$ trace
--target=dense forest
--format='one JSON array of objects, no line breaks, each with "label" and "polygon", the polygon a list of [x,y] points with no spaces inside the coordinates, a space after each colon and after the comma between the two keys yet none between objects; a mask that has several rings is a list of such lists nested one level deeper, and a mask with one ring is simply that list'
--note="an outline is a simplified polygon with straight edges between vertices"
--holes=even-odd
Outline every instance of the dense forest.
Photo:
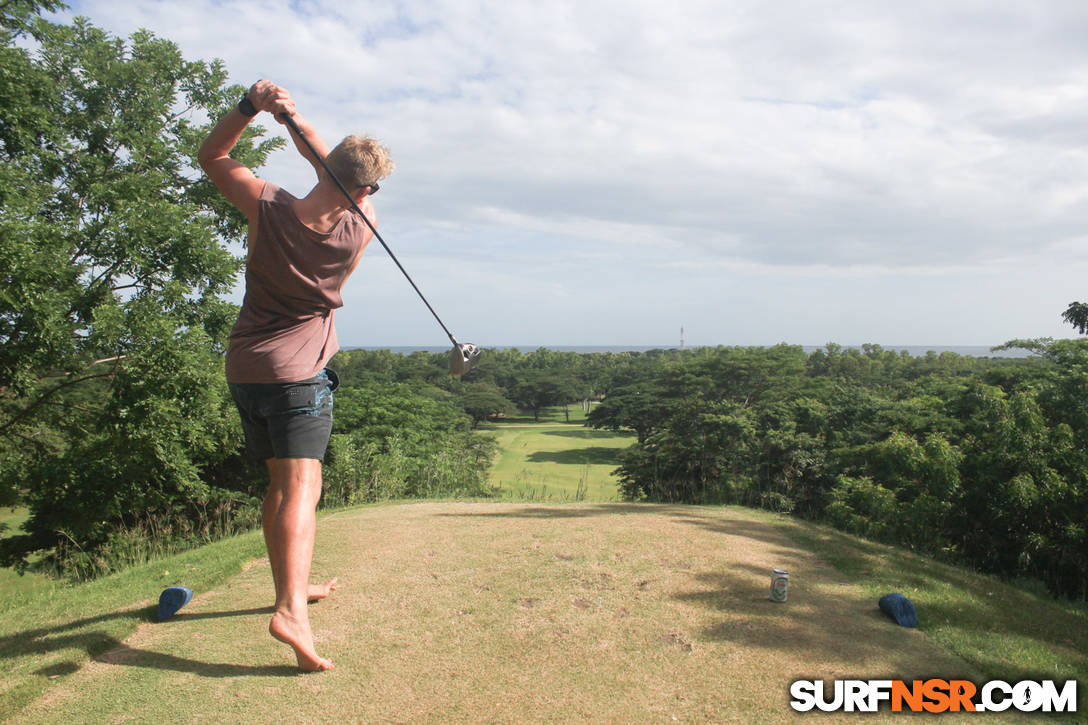
[{"label": "dense forest", "polygon": [[619,470],[625,497],[636,500],[745,504],[827,522],[846,531],[899,545],[1008,578],[1024,577],[1043,581],[1053,593],[1078,598],[1088,596],[1088,410],[1088,341],[1022,341],[1038,355],[1030,360],[977,359],[948,354],[912,357],[870,345],[859,351],[833,345],[806,356],[799,347],[703,349],[685,355],[665,354],[642,357],[612,384],[603,404],[589,415],[592,426],[637,430],[639,442],[628,451]]},{"label": "dense forest", "polygon": [[624,496],[630,500],[756,506],[832,524],[841,529],[1007,577],[1041,580],[1053,593],[1081,599],[1088,595],[1088,367],[1088,340],[1038,340],[1009,343],[1034,353],[1028,358],[977,358],[945,353],[915,357],[875,345],[847,349],[833,344],[808,355],[798,346],[581,354],[552,351],[488,350],[469,380],[460,383],[445,376],[443,356],[418,353],[403,358],[386,351],[351,350],[338,360],[354,380],[379,385],[424,384],[477,421],[509,411],[512,404],[529,411],[591,398],[598,401],[588,419],[593,427],[635,431],[637,438],[618,471]]},{"label": "dense forest", "polygon": [[[223,378],[223,353],[237,308],[225,301],[244,260],[228,251],[245,237],[245,221],[196,169],[195,150],[214,120],[242,94],[219,62],[186,61],[173,44],[144,31],[118,40],[80,18],[65,26],[38,17],[61,3],[26,0],[0,4],[0,501],[31,511],[22,532],[2,539],[0,562],[86,578],[143,558],[255,526],[265,473],[243,459],[240,427]],[[342,378],[325,477],[324,506],[415,496],[484,496],[493,443],[475,430],[479,423],[517,412],[596,401],[589,424],[637,434],[617,473],[629,500],[745,504],[831,523],[839,528],[1007,577],[1040,580],[1056,595],[1088,597],[1088,341],[1023,341],[1036,355],[1020,360],[977,359],[948,354],[914,357],[870,345],[858,350],[831,345],[807,356],[800,347],[712,348],[604,355],[488,349],[466,380],[449,377],[445,354],[344,351],[332,361]],[[282,144],[254,124],[232,153],[255,170]],[[1066,319],[1083,324],[1075,302]]]},{"label": "dense forest", "polygon": [[1084,599],[1088,580],[1088,347],[1087,340],[1011,342],[1034,353],[1028,358],[977,358],[945,353],[917,357],[872,345],[848,349],[832,344],[808,355],[797,346],[580,354],[541,349],[525,354],[517,350],[488,350],[466,382],[446,376],[443,356],[358,350],[342,353],[338,361],[352,380],[381,391],[391,384],[429,390],[476,421],[506,413],[514,406],[531,411],[590,398],[598,401],[589,416],[590,426],[636,432],[638,442],[627,451],[619,471],[624,498],[637,501],[745,504],[825,522],[842,529],[1006,577],[1040,580],[1055,594]]}]

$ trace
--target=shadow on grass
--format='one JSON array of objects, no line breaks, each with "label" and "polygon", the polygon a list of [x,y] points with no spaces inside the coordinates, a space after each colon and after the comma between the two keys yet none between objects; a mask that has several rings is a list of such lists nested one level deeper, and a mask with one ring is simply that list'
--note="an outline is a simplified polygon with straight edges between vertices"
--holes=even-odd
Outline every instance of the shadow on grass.
[{"label": "shadow on grass", "polygon": [[[980,574],[881,544],[872,544],[835,531],[829,531],[819,538],[810,531],[800,530],[796,535],[802,544],[828,560],[838,569],[861,576],[874,578],[873,585],[914,587],[931,596],[936,596],[938,587],[943,588],[947,599],[971,599],[982,615],[978,631],[991,631],[993,624],[1015,629],[1018,636],[1049,632],[1055,639],[1075,641],[1079,649],[1088,653],[1088,612],[1068,608],[1044,594],[1036,594],[1010,585],[991,575]],[[1029,621],[1022,616],[1024,611],[1042,607],[1046,612],[1046,617],[1040,621]]]},{"label": "shadow on grass", "polygon": [[275,611],[274,606],[266,606],[240,610],[232,610],[213,612],[180,612],[174,616],[160,623],[166,625],[172,622],[187,621],[193,621],[203,619],[215,619],[228,617],[253,615],[260,614],[272,615]]},{"label": "shadow on grass", "polygon": [[[695,578],[704,588],[676,594],[676,600],[704,607],[720,614],[719,620],[703,629],[700,636],[706,640],[732,643],[755,655],[788,662],[795,660],[826,663],[820,672],[794,673],[819,679],[831,673],[837,678],[885,676],[896,677],[923,675],[929,677],[970,678],[970,667],[949,654],[939,666],[931,659],[933,652],[928,643],[915,632],[898,627],[882,614],[874,601],[870,602],[861,597],[831,596],[812,590],[791,591],[788,602],[779,603],[769,600],[769,573],[759,567],[733,564],[728,569],[697,574]],[[765,577],[768,582],[767,588],[756,584]],[[874,662],[882,663],[874,672]]]},{"label": "shadow on grass", "polygon": [[583,465],[588,464],[619,465],[622,449],[606,447],[586,447],[555,451],[537,451],[527,456],[526,460],[533,463],[548,462]]},{"label": "shadow on grass", "polygon": [[[611,431],[607,431],[584,428],[576,430],[544,430],[540,433],[544,435],[585,439],[598,439],[603,438],[612,439],[620,436],[621,434]],[[636,437],[631,435],[632,440]]]},{"label": "shadow on grass", "polygon": [[[528,505],[492,510],[470,512],[440,513],[439,516],[458,517],[548,519],[571,519],[618,515],[650,515],[667,517],[674,521],[699,527],[714,533],[756,540],[775,547],[771,552],[788,556],[793,556],[806,550],[775,525],[732,516],[707,515],[685,504],[629,503],[610,503],[588,504],[574,503],[560,506]],[[767,569],[768,583],[770,574]]]},{"label": "shadow on grass", "polygon": [[[1045,597],[1011,587],[990,576],[982,575],[880,544],[875,544],[833,531],[818,532],[803,524],[793,534],[800,544],[862,584],[874,600],[891,591],[907,592],[918,612],[919,630],[962,656],[989,677],[1009,681],[1051,679],[1088,681],[1088,616],[1066,607]],[[1081,711],[1088,705],[1088,694],[1082,689],[1077,693]]]},{"label": "shadow on grass", "polygon": [[588,505],[576,504],[561,506],[549,506],[533,505],[495,511],[442,513],[436,515],[444,517],[467,518],[522,518],[535,519],[558,518],[580,518],[609,515],[654,514],[662,514],[661,508],[654,508],[645,504],[629,503],[618,503],[616,504],[596,504]]},{"label": "shadow on grass", "polygon": [[99,662],[108,664],[135,667],[144,667],[190,673],[205,677],[217,678],[251,676],[261,676],[292,677],[300,674],[298,669],[289,665],[276,665],[256,666],[225,663],[212,663],[178,657],[169,654],[133,648],[123,643],[118,643],[115,647],[95,658]]},{"label": "shadow on grass", "polygon": [[[157,606],[144,606],[85,618],[52,627],[45,627],[14,633],[0,638],[0,661],[30,655],[45,655],[66,650],[81,652],[98,662],[188,672],[208,677],[269,676],[292,676],[298,674],[297,668],[288,666],[255,666],[205,662],[177,657],[168,654],[133,648],[96,626],[110,621],[127,620],[142,623],[157,623],[161,626],[168,626],[177,622],[272,613],[273,607],[198,613],[181,613],[160,623],[157,617]],[[35,671],[38,675],[55,676],[69,674],[79,669],[79,664],[76,660],[52,664]]]},{"label": "shadow on grass", "polygon": [[491,419],[487,422],[501,428],[505,425],[583,425],[585,416],[578,417],[574,410],[570,412],[572,420],[568,420],[561,409],[556,412],[552,411],[541,410],[538,418],[530,411],[517,415]]}]

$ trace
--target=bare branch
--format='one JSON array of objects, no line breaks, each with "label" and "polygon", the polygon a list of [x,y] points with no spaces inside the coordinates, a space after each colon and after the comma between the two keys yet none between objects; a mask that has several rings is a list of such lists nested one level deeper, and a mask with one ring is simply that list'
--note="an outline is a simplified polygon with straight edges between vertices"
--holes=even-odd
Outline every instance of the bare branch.
[{"label": "bare branch", "polygon": [[8,431],[44,404],[57,393],[62,390],[90,380],[112,377],[116,372],[120,360],[124,358],[124,354],[112,358],[108,358],[92,363],[90,367],[105,362],[111,362],[115,363],[108,372],[80,377],[72,377],[47,391],[25,408],[7,421],[0,425],[0,435],[8,435]]},{"label": "bare branch", "polygon": [[[118,361],[128,356],[124,354],[93,361],[87,367],[89,368],[103,363],[117,361]],[[74,373],[67,372],[65,373],[54,373],[41,376],[44,379],[64,377],[68,377]]]}]

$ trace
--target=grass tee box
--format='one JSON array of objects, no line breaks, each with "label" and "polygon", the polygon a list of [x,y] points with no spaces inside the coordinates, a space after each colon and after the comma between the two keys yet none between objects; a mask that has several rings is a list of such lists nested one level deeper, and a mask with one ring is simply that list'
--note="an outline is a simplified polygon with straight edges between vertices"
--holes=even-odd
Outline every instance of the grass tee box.
[{"label": "grass tee box", "polygon": [[[963,677],[975,681],[1047,677],[1088,681],[1088,615],[996,581],[805,523],[742,508],[620,504],[422,503],[377,506],[330,513],[320,519],[315,572],[340,577],[341,590],[310,610],[316,636],[338,667],[327,674],[299,676],[281,647],[266,636],[270,594],[267,561],[239,568],[239,555],[261,553],[260,535],[247,535],[62,593],[0,616],[0,658],[5,666],[0,715],[18,723],[204,721],[270,722],[313,721],[315,713],[334,712],[346,722],[806,722],[812,718],[789,710],[788,685],[794,679]],[[165,623],[150,623],[155,593],[167,579],[166,567],[200,583],[192,603]],[[920,629],[901,629],[878,612],[875,595],[890,588],[908,592],[919,609]],[[789,602],[780,605],[767,598],[772,568],[790,571]],[[864,717],[865,722],[903,722],[886,712]],[[950,715],[941,723],[978,722],[978,718]],[[1016,721],[1007,715],[986,715],[985,723]],[[817,719],[856,724],[857,715]]]},{"label": "grass tee box", "polygon": [[[199,592],[184,610],[164,624],[146,624],[21,709],[19,723],[92,722],[310,722],[329,712],[347,722],[809,722],[813,717],[789,709],[789,684],[796,679],[902,678],[1015,679],[1028,672],[1004,644],[1046,621],[1032,645],[1055,678],[1085,675],[1086,616],[994,581],[880,547],[865,560],[866,543],[768,514],[737,508],[626,504],[415,503],[346,510],[322,517],[314,566],[323,575],[338,574],[342,588],[310,610],[316,638],[338,667],[319,676],[295,674],[292,659],[266,635],[270,589],[268,565],[262,560],[213,590]],[[891,582],[910,591],[919,608],[920,630],[899,628],[880,613],[872,593]],[[936,633],[936,627],[973,631],[984,625],[995,647],[982,638],[970,640],[985,650],[956,652]],[[780,567],[790,571],[789,601],[781,605],[768,599],[769,572]],[[903,715],[884,712],[863,716],[864,722],[903,722]],[[857,714],[815,718],[821,722],[858,723]],[[973,716],[950,714],[941,723],[980,722]],[[984,717],[986,723],[1016,721],[1002,714]]]}]

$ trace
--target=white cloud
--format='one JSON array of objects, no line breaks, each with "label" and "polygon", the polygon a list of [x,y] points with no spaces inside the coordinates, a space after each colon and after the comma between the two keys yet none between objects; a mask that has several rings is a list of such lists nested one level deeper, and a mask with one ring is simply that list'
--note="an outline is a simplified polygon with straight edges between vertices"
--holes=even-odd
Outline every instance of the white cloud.
[{"label": "white cloud", "polygon": [[[1088,155],[1082,149],[1088,113],[1088,7],[1079,2],[879,3],[840,0],[810,3],[613,1],[482,4],[451,0],[358,3],[196,0],[188,3],[85,0],[74,9],[119,35],[143,26],[178,43],[188,58],[222,57],[237,83],[269,77],[291,89],[302,111],[330,138],[365,129],[389,144],[399,168],[378,197],[383,233],[425,292],[456,308],[464,286],[505,300],[493,320],[496,338],[549,341],[632,342],[647,329],[640,321],[677,315],[732,305],[727,288],[747,290],[751,322],[716,326],[710,343],[742,341],[731,336],[778,328],[800,342],[884,340],[888,318],[874,313],[873,294],[900,317],[894,326],[918,330],[914,342],[999,342],[1010,336],[1068,333],[1057,318],[1084,275],[1034,255],[1067,254],[1079,264],[1088,217]],[[345,310],[340,338],[348,344],[413,342],[434,332],[397,318],[386,328],[362,328]],[[284,151],[262,173],[300,194],[312,181],[309,167]],[[973,309],[969,320],[915,302],[910,286],[890,279],[926,280],[945,303]],[[1022,290],[974,308],[992,287]],[[1028,278],[1047,289],[1028,294],[1020,286]],[[727,275],[728,283],[684,279]],[[517,319],[531,321],[532,334],[522,333]],[[803,329],[779,322],[804,317]]]}]

